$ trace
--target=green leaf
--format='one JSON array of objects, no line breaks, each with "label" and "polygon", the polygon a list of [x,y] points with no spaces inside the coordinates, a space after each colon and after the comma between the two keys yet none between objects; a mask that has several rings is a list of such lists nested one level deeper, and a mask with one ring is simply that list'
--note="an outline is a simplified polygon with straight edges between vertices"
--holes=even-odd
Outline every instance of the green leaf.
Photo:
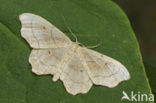
[{"label": "green leaf", "polygon": [[[155,96],[156,94],[156,86],[155,88],[156,84],[156,80],[155,76],[156,72],[156,67],[153,65],[149,63],[145,62],[144,62],[146,69],[149,80],[152,90],[152,92]],[[154,98],[155,100],[156,102],[156,98]]]},{"label": "green leaf", "polygon": [[[131,91],[144,93],[149,94],[151,92],[144,69],[140,53],[138,44],[135,36],[133,32],[128,19],[121,9],[114,3],[110,0],[0,0],[0,22],[4,24],[0,24],[0,103],[120,103],[122,96],[122,91],[124,91],[130,96]],[[18,17],[21,13],[25,13],[26,12],[34,13],[43,17],[49,21],[65,33],[74,41],[74,39],[65,26],[62,16],[64,16],[66,21],[71,29],[75,33],[78,38],[79,42],[80,42],[87,46],[90,45],[95,45],[101,42],[101,44],[98,48],[94,48],[94,50],[114,58],[116,59],[126,66],[131,75],[131,79],[127,81],[120,83],[117,87],[113,88],[109,88],[102,86],[93,86],[90,91],[86,94],[81,94],[74,96],[67,93],[61,81],[52,82],[50,75],[44,76],[37,76],[31,72],[31,66],[28,62],[29,55],[31,50],[30,46],[26,42],[20,35],[20,30],[21,26]],[[154,103],[145,101],[141,103]],[[129,101],[123,100],[124,103]]]},{"label": "green leaf", "polygon": [[[155,76],[156,72],[156,63],[155,65],[156,60],[150,56],[148,56],[144,54],[143,57],[144,64],[146,69],[146,71],[150,84],[152,91],[153,94],[156,95],[156,80]],[[156,98],[154,98],[155,100],[156,102]]]}]

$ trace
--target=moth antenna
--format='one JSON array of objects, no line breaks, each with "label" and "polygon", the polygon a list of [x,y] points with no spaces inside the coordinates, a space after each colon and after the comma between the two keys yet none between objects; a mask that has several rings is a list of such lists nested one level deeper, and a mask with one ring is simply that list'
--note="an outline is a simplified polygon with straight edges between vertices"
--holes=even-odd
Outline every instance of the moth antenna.
[{"label": "moth antenna", "polygon": [[86,46],[84,44],[79,42],[79,44],[80,44],[84,47]]},{"label": "moth antenna", "polygon": [[88,48],[95,48],[101,45],[102,42],[101,39],[97,39],[100,40],[100,43],[97,44],[92,46],[85,46]]},{"label": "moth antenna", "polygon": [[62,15],[63,20],[65,25],[74,38],[75,38],[76,42],[77,44],[78,42],[78,40],[76,36],[72,31],[71,28],[70,28],[65,20],[65,17]]},{"label": "moth antenna", "polygon": [[96,44],[98,45],[90,46],[85,46],[90,49],[91,48],[95,48],[101,45],[101,43]]}]

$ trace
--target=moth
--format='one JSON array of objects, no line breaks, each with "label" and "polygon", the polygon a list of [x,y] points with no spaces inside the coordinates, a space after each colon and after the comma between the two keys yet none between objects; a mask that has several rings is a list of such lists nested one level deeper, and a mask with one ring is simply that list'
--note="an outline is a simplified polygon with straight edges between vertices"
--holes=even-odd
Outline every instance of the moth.
[{"label": "moth", "polygon": [[24,13],[19,16],[22,26],[21,31],[21,35],[29,44],[33,49],[32,50],[29,59],[29,63],[31,64],[32,68],[32,72],[33,72],[38,75],[45,75],[49,74],[53,75],[53,81],[57,81],[59,79],[62,81],[68,93],[75,95],[81,93],[86,93],[89,91],[93,84],[98,85],[106,86],[112,88],[116,86],[122,81],[130,79],[130,75],[128,71],[121,63],[116,60],[112,58],[95,51],[87,48],[87,47],[80,46],[78,42],[72,42],[66,35],[53,25],[46,20],[41,17],[34,14],[28,13]]}]

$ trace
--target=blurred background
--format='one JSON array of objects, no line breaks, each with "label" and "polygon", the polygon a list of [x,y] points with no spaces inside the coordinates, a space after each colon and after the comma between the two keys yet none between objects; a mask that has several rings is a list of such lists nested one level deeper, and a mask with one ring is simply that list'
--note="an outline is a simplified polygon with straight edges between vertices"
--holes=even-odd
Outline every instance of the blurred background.
[{"label": "blurred background", "polygon": [[139,43],[141,52],[142,54],[144,64],[151,88],[152,88],[152,91],[155,95],[155,99],[156,97],[156,0],[112,0],[120,6],[127,15],[129,19],[133,29],[135,33]]}]

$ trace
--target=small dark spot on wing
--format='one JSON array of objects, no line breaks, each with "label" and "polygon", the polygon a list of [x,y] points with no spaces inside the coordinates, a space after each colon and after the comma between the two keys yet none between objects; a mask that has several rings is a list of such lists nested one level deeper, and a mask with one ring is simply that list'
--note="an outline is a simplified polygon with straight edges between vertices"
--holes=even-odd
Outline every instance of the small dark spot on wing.
[{"label": "small dark spot on wing", "polygon": [[46,28],[44,25],[43,27],[44,31]]},{"label": "small dark spot on wing", "polygon": [[52,54],[50,53],[52,52],[48,51],[49,54]]},{"label": "small dark spot on wing", "polygon": [[80,72],[83,72],[83,70],[80,70]]},{"label": "small dark spot on wing", "polygon": [[109,63],[105,63],[106,67],[108,64]]}]

